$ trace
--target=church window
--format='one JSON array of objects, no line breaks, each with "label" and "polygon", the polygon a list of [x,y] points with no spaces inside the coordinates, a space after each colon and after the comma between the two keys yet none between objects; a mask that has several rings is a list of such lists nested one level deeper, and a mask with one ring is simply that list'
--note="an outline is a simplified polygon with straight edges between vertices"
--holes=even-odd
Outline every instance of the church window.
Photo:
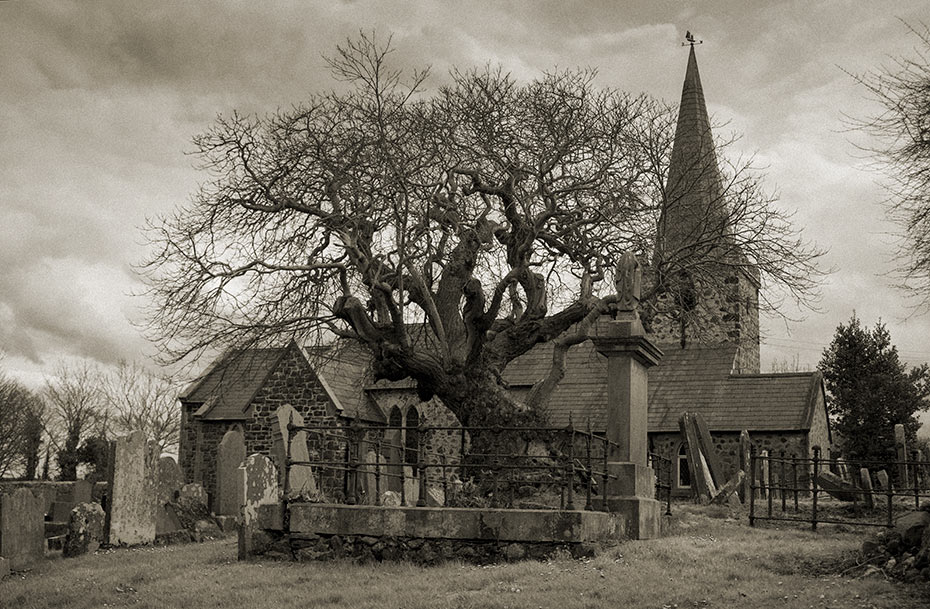
[{"label": "church window", "polygon": [[678,488],[686,489],[691,487],[690,472],[688,464],[687,451],[687,443],[681,443],[676,459],[677,485]]}]

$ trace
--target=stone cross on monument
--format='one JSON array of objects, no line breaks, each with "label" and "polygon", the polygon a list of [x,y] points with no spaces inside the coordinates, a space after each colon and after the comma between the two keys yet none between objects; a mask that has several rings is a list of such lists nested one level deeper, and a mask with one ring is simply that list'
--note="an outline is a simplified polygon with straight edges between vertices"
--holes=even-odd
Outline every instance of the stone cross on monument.
[{"label": "stone cross on monument", "polygon": [[641,265],[633,254],[626,252],[621,256],[616,273],[617,302],[615,319],[603,319],[599,321],[591,338],[597,351],[608,359],[607,398],[607,437],[609,441],[608,469],[610,476],[605,500],[609,511],[618,513],[625,522],[626,532],[632,539],[646,539],[658,537],[661,532],[662,512],[661,505],[655,498],[655,476],[647,461],[648,403],[648,368],[657,365],[663,354],[646,336],[639,316],[638,307],[641,294]]}]

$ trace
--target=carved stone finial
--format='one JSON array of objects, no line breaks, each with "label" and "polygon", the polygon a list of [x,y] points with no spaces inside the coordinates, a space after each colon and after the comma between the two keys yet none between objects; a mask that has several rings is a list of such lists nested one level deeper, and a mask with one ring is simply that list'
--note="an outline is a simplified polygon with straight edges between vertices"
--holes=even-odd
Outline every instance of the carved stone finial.
[{"label": "carved stone finial", "polygon": [[617,310],[622,311],[636,311],[641,297],[642,267],[635,255],[630,252],[623,252],[617,264],[615,279],[615,283],[617,295]]}]

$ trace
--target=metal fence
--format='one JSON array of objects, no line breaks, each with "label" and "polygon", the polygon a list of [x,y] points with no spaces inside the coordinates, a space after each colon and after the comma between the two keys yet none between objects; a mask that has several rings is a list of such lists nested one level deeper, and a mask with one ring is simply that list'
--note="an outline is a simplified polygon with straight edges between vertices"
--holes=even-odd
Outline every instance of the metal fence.
[{"label": "metal fence", "polygon": [[[750,461],[749,523],[753,527],[757,521],[778,521],[810,523],[812,529],[816,531],[818,523],[886,527],[893,527],[895,517],[913,507],[919,509],[922,499],[930,501],[930,462],[919,460],[916,454],[908,461],[879,460],[851,461],[836,459],[822,459],[819,447],[815,447],[812,458],[801,458],[793,456],[752,454]],[[872,476],[884,481],[881,485],[873,484]],[[823,476],[828,472],[834,476]]]},{"label": "metal fence", "polygon": [[[606,510],[604,496],[611,480],[617,477],[608,471],[608,456],[615,444],[602,435],[591,431],[590,423],[582,430],[570,423],[564,427],[517,427],[495,426],[473,427],[419,425],[414,428],[397,425],[372,425],[353,420],[347,425],[288,425],[283,485],[285,501],[293,500],[291,485],[293,467],[308,466],[328,481],[330,491],[325,500],[332,503],[384,505],[388,490],[394,491],[395,505],[576,510]],[[664,496],[670,514],[671,461],[663,457],[650,454],[650,460],[657,474],[656,497]],[[292,437],[306,431],[311,445],[330,447],[327,451],[313,451],[308,460],[294,459],[290,452]]]}]

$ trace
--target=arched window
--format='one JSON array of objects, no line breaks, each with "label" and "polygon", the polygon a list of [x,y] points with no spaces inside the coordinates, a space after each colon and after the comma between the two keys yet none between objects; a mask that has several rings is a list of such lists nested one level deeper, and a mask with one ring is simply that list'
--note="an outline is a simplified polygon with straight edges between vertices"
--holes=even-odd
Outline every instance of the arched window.
[{"label": "arched window", "polygon": [[[418,441],[419,413],[415,407],[410,407],[406,415],[404,427],[404,445],[405,449],[404,454],[404,463],[411,465],[415,465],[418,460]],[[416,469],[413,474],[416,475]]]},{"label": "arched window", "polygon": [[390,411],[389,416],[389,421],[388,423],[389,427],[403,427],[403,419],[402,414],[400,410],[397,406],[393,406]]},{"label": "arched window", "polygon": [[691,485],[690,474],[687,455],[687,444],[683,442],[680,446],[676,457],[677,483],[678,488],[690,488]]}]

